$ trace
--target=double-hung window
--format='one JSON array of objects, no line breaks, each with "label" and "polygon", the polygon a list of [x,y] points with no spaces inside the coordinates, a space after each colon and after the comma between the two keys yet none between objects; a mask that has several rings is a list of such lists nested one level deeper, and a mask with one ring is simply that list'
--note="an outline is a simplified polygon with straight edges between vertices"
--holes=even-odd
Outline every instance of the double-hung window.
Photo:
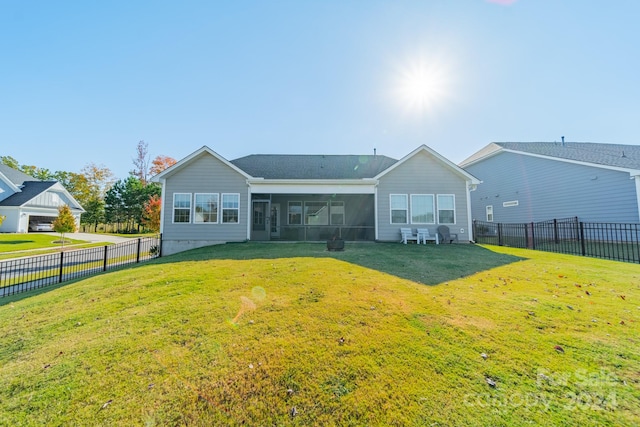
[{"label": "double-hung window", "polygon": [[240,197],[239,193],[222,193],[222,223],[239,223]]},{"label": "double-hung window", "polygon": [[218,223],[218,207],[219,195],[216,193],[195,193],[194,210],[194,223]]},{"label": "double-hung window", "polygon": [[190,215],[191,213],[191,193],[174,193],[173,198],[173,223],[190,223],[191,219]]},{"label": "double-hung window", "polygon": [[288,225],[302,225],[302,207],[303,205],[301,201],[292,201],[288,203]]},{"label": "double-hung window", "polygon": [[437,195],[438,217],[438,223],[443,224],[456,224],[455,213],[455,196],[452,194],[444,194],[442,195]]},{"label": "double-hung window", "polygon": [[391,224],[408,224],[408,199],[407,194],[390,194],[390,208]]},{"label": "double-hung window", "polygon": [[345,225],[345,210],[344,201],[331,201],[330,206],[330,217],[331,225]]},{"label": "double-hung window", "polygon": [[411,194],[411,224],[435,224],[434,196],[429,194]]},{"label": "double-hung window", "polygon": [[493,222],[493,205],[487,205],[486,208],[486,221],[489,222]]}]

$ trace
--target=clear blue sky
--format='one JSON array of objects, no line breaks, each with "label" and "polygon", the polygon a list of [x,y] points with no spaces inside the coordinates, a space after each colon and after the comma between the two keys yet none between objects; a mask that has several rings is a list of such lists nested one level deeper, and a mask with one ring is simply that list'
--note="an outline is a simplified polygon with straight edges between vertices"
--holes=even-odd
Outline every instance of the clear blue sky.
[{"label": "clear blue sky", "polygon": [[[10,155],[23,164],[76,172],[91,161],[109,167],[120,179],[128,175],[139,139],[148,143],[151,157],[162,154],[180,159],[206,144],[228,160],[254,153],[321,154],[366,154],[374,151],[399,159],[423,143],[457,163],[492,141],[558,141],[564,135],[568,141],[640,144],[640,1],[632,0],[434,0],[151,1],[60,1],[0,0],[0,155]],[[412,91],[425,91],[421,98]]]}]

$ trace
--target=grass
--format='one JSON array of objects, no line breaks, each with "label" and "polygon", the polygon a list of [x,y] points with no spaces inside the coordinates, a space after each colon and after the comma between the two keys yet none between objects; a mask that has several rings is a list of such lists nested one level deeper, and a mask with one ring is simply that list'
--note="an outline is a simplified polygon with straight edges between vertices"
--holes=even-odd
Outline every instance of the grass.
[{"label": "grass", "polygon": [[640,425],[640,335],[640,272],[637,265],[502,247],[368,244],[348,245],[344,252],[329,253],[319,244],[238,244],[204,248],[76,282],[44,293],[0,300],[0,321],[4,326],[0,341],[0,425],[517,425]]},{"label": "grass", "polygon": [[[25,233],[16,234],[2,233],[0,236],[0,260],[27,256],[40,255],[50,253],[57,252],[61,249],[60,238],[60,234],[56,233],[33,233],[23,234]],[[65,237],[65,250],[68,245],[73,245],[74,249],[81,248],[85,248],[103,245],[105,244],[92,244],[82,240],[72,239]]]}]

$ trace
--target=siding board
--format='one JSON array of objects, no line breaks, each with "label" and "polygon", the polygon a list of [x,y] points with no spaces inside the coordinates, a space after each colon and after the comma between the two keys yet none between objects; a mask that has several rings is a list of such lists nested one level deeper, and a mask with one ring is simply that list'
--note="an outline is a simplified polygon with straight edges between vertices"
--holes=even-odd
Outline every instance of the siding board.
[{"label": "siding board", "polygon": [[[473,219],[486,220],[486,205],[493,205],[494,222],[504,222],[508,223],[545,221],[554,218],[579,217],[580,221],[595,222],[623,222],[634,223],[639,221],[638,207],[634,180],[630,179],[629,173],[596,167],[565,162],[505,152],[464,168],[484,182],[471,194]],[[518,200],[518,206],[503,207],[503,202]]]},{"label": "siding board", "polygon": [[[222,162],[207,153],[203,154],[192,161],[187,168],[180,169],[165,181],[165,190],[163,202],[164,217],[163,232],[163,240],[171,241],[212,242],[228,242],[243,241],[247,239],[247,211],[248,195],[246,178]],[[191,220],[193,222],[193,193],[238,193],[240,197],[239,222],[235,224],[215,224],[173,223],[173,193],[192,193]],[[220,204],[219,215],[222,211]]]},{"label": "siding board", "polygon": [[[377,190],[378,210],[378,241],[400,241],[400,224],[391,224],[390,217],[390,194],[434,194],[455,194],[456,225],[447,224],[453,233],[457,233],[461,242],[469,241],[467,201],[467,184],[466,180],[423,150],[387,174],[381,177]],[[435,234],[438,223],[425,225],[420,224],[420,228],[428,228]],[[408,224],[414,229],[419,226]],[[436,216],[438,206],[436,202]]]}]

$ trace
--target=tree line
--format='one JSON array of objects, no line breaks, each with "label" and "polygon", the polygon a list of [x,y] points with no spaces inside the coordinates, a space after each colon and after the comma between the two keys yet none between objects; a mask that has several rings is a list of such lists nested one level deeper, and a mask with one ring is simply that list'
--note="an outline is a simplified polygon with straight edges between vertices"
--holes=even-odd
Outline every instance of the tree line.
[{"label": "tree line", "polygon": [[96,232],[101,225],[110,225],[114,231],[128,233],[145,231],[158,232],[160,228],[161,189],[159,184],[150,182],[150,178],[176,163],[176,160],[168,156],[160,155],[151,160],[148,151],[148,143],[139,140],[136,149],[136,154],[133,160],[134,167],[127,178],[116,180],[110,168],[90,162],[79,172],[58,171],[52,172],[48,169],[20,163],[10,156],[0,156],[0,161],[8,166],[40,180],[49,181],[54,180],[60,182],[85,210],[81,217],[81,224],[84,229]]}]

